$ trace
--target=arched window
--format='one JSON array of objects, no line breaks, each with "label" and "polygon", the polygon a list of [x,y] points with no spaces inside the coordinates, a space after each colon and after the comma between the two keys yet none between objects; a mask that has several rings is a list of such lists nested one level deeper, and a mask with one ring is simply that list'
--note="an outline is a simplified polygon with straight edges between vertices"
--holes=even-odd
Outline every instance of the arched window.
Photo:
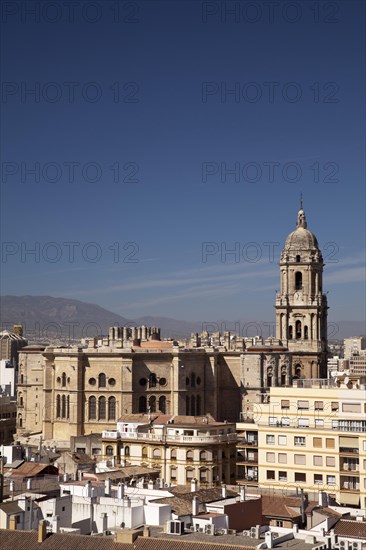
[{"label": "arched window", "polygon": [[99,397],[98,417],[99,421],[100,420],[106,419],[106,399],[104,396],[100,396],[102,397]]},{"label": "arched window", "polygon": [[106,375],[104,373],[100,373],[99,376],[99,380],[98,378],[99,383],[99,387],[106,387]]},{"label": "arched window", "polygon": [[297,320],[296,323],[295,327],[296,339],[301,339],[301,321]]},{"label": "arched window", "polygon": [[171,452],[171,460],[174,460],[174,462],[177,458],[177,451],[176,449],[172,449]]},{"label": "arched window", "polygon": [[19,395],[19,406],[21,406],[22,408],[23,404],[23,397],[21,393]]},{"label": "arched window", "polygon": [[70,417],[70,396],[67,396],[66,403],[66,418],[69,419]]},{"label": "arched window", "polygon": [[190,401],[189,396],[186,396],[186,415],[189,415],[190,411]]},{"label": "arched window", "polygon": [[18,422],[19,428],[22,428],[23,423],[22,419],[22,415],[20,413],[18,416]]},{"label": "arched window", "polygon": [[116,400],[114,396],[110,396],[108,400],[108,420],[115,420],[116,416]]},{"label": "arched window", "polygon": [[301,290],[302,288],[302,273],[298,271],[298,272],[295,273],[295,289],[297,290]]},{"label": "arched window", "polygon": [[195,373],[192,372],[191,374],[190,381],[191,387],[195,387],[196,383],[196,377]]},{"label": "arched window", "polygon": [[153,450],[153,458],[155,459],[159,459],[161,458],[161,454],[160,449],[157,448]]},{"label": "arched window", "polygon": [[296,364],[295,367],[295,378],[297,379],[301,378],[301,366],[300,364]]},{"label": "arched window", "polygon": [[304,339],[308,339],[308,327],[306,324],[304,327]]},{"label": "arched window", "polygon": [[106,448],[106,455],[111,456],[113,456],[113,446],[109,445]]},{"label": "arched window", "polygon": [[146,413],[147,411],[147,400],[145,396],[141,396],[139,399],[139,412],[142,413]]},{"label": "arched window", "polygon": [[196,407],[195,396],[191,396],[191,415],[194,416],[195,416],[196,412]]},{"label": "arched window", "polygon": [[61,402],[61,416],[62,418],[66,418],[66,396],[64,395],[62,395]]},{"label": "arched window", "polygon": [[20,379],[20,384],[24,384],[24,376],[25,375],[21,374]]},{"label": "arched window", "polygon": [[166,397],[164,396],[160,396],[159,401],[159,411],[160,411],[165,414],[166,412]]},{"label": "arched window", "polygon": [[156,412],[156,397],[154,396],[150,396],[149,401],[149,408],[150,412]]},{"label": "arched window", "polygon": [[66,385],[66,373],[62,373],[62,386],[65,387]]},{"label": "arched window", "polygon": [[130,456],[130,448],[131,447],[127,446],[125,447],[124,448],[124,455],[126,456]]},{"label": "arched window", "polygon": [[285,386],[286,384],[286,374],[287,370],[286,367],[282,367],[281,370],[281,386]]},{"label": "arched window", "polygon": [[198,395],[196,399],[196,414],[199,415],[201,414],[201,397]]},{"label": "arched window", "polygon": [[156,373],[151,373],[149,377],[149,387],[156,387],[157,383],[157,380]]},{"label": "arched window", "polygon": [[288,329],[288,339],[292,339],[293,337],[293,328],[291,324]]},{"label": "arched window", "polygon": [[207,459],[207,452],[205,451],[201,451],[200,454],[200,461],[206,461]]},{"label": "arched window", "polygon": [[60,418],[61,414],[61,399],[60,395],[57,395],[56,398],[56,417],[59,418]]},{"label": "arched window", "polygon": [[142,450],[142,458],[147,458],[148,456],[148,449],[147,447],[143,447]]},{"label": "arched window", "polygon": [[271,387],[272,386],[272,382],[273,374],[272,368],[268,368],[267,371],[267,387]]},{"label": "arched window", "polygon": [[96,418],[96,398],[95,396],[91,396],[90,398],[89,396],[89,420],[95,420]]},{"label": "arched window", "polygon": [[186,460],[189,461],[193,461],[193,450],[188,450],[186,453]]},{"label": "arched window", "polygon": [[296,261],[298,264],[301,260],[300,255],[296,255]]}]

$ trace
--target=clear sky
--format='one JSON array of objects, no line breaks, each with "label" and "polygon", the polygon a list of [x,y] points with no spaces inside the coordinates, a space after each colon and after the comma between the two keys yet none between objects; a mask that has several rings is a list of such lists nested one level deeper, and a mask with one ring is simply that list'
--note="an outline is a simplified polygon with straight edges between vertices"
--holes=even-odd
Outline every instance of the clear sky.
[{"label": "clear sky", "polygon": [[273,319],[274,294],[279,284],[278,259],[285,239],[295,226],[301,191],[309,227],[316,235],[325,258],[325,282],[332,320],[363,320],[365,313],[365,3],[361,1],[232,2],[168,1],[111,2],[107,0],[70,2],[3,2],[2,7],[2,184],[2,294],[62,296],[95,303],[128,317],[160,315],[190,320],[213,319]]}]

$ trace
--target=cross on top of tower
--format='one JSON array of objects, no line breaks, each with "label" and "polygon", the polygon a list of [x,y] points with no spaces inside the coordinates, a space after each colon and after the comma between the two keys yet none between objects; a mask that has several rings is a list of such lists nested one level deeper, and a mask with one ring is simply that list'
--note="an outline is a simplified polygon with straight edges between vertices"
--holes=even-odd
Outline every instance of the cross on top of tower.
[{"label": "cross on top of tower", "polygon": [[301,227],[306,229],[307,227],[307,223],[305,213],[303,209],[303,200],[302,193],[300,193],[300,209],[298,213],[297,225],[297,229]]}]

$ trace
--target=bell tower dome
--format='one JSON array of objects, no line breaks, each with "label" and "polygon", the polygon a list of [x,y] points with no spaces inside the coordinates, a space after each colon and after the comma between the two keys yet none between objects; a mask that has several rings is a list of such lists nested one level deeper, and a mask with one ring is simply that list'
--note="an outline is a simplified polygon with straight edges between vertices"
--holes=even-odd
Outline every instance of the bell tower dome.
[{"label": "bell tower dome", "polygon": [[280,290],[276,296],[276,337],[282,341],[294,355],[292,363],[294,367],[293,378],[315,378],[326,377],[327,345],[327,299],[323,291],[323,283],[322,279],[324,263],[315,235],[307,227],[307,222],[301,199],[301,205],[297,218],[296,229],[287,237],[280,259]]}]

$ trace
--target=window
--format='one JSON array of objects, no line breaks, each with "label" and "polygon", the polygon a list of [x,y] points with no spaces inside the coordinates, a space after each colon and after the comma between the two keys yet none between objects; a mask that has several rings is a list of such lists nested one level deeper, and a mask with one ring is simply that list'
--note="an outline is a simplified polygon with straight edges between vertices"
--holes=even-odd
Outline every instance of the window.
[{"label": "window", "polygon": [[186,481],[189,482],[193,479],[194,475],[194,470],[192,469],[187,469],[186,472]]},{"label": "window", "polygon": [[67,396],[66,403],[66,418],[69,419],[70,417],[70,396]]},{"label": "window", "polygon": [[295,436],[294,439],[294,445],[297,446],[305,446],[305,436]]},{"label": "window", "polygon": [[171,452],[171,460],[175,461],[177,458],[177,451],[176,449],[172,449]]},{"label": "window", "polygon": [[196,415],[196,403],[195,396],[191,396],[191,415],[194,416]]},{"label": "window", "polygon": [[306,474],[301,472],[295,472],[295,482],[306,482]]},{"label": "window", "polygon": [[283,417],[282,416],[281,421],[282,426],[290,426],[290,418],[288,417]]},{"label": "window", "polygon": [[313,462],[314,466],[322,466],[323,464],[323,457],[319,455],[314,455],[313,458]]},{"label": "window", "polygon": [[279,471],[279,481],[287,481],[287,472],[285,471]]},{"label": "window", "polygon": [[189,396],[186,396],[186,415],[189,415],[190,407],[190,401]]},{"label": "window", "polygon": [[106,375],[104,373],[100,373],[98,379],[99,387],[106,387]]},{"label": "window", "polygon": [[201,378],[198,376],[196,380],[197,385],[200,385],[201,383]]},{"label": "window", "polygon": [[129,446],[125,446],[124,449],[124,455],[126,456],[130,456],[130,448]]},{"label": "window", "polygon": [[111,456],[113,456],[113,446],[109,445],[106,448],[106,455]]},{"label": "window", "polygon": [[139,412],[142,413],[146,413],[147,411],[147,400],[145,396],[141,396],[139,399]]},{"label": "window", "polygon": [[333,411],[337,411],[339,410],[339,406],[338,402],[331,402],[331,410]]},{"label": "window", "polygon": [[296,255],[296,261],[298,264],[301,260],[301,259],[300,255]]},{"label": "window", "polygon": [[314,474],[314,484],[322,484],[323,482],[323,475],[321,474]]},{"label": "window", "polygon": [[335,467],[335,457],[329,456],[327,456],[326,459],[326,466],[329,467]]},{"label": "window", "polygon": [[336,481],[336,479],[334,475],[327,475],[327,485],[335,485]]},{"label": "window", "polygon": [[302,327],[301,321],[297,320],[295,324],[295,333],[296,339],[301,339],[301,335]]},{"label": "window", "polygon": [[275,480],[275,471],[273,470],[267,470],[266,475],[267,480]]},{"label": "window", "polygon": [[279,527],[283,527],[284,523],[283,520],[276,520],[276,526]]},{"label": "window", "polygon": [[315,419],[315,426],[316,428],[320,428],[324,427],[324,420],[322,419]]},{"label": "window", "polygon": [[166,412],[166,397],[164,396],[160,396],[159,399],[159,411],[163,413],[164,415]]},{"label": "window", "polygon": [[332,438],[326,438],[326,448],[335,448],[335,440]]},{"label": "window", "polygon": [[142,458],[147,458],[148,456],[148,449],[147,447],[143,447],[142,450]]},{"label": "window", "polygon": [[295,454],[294,457],[294,463],[297,464],[305,465],[306,463],[306,456],[304,455],[299,454]]},{"label": "window", "polygon": [[207,482],[208,472],[207,468],[201,468],[199,474],[200,472],[200,476],[199,478],[200,482]]},{"label": "window", "polygon": [[108,382],[110,386],[114,386],[116,384],[116,380],[113,378],[109,378]]},{"label": "window", "polygon": [[322,447],[322,438],[317,437],[313,437],[313,447],[320,448]]},{"label": "window", "polygon": [[315,402],[314,406],[315,410],[323,410],[324,408],[324,406],[323,401],[315,401]]},{"label": "window", "polygon": [[342,403],[342,412],[359,413],[361,412],[361,404],[359,403]]},{"label": "window", "polygon": [[62,418],[66,418],[66,396],[64,395],[62,395],[61,400],[61,416]]},{"label": "window", "polygon": [[298,271],[298,272],[295,273],[295,289],[297,290],[301,290],[302,288],[302,273]]},{"label": "window", "polygon": [[56,400],[56,416],[58,419],[61,415],[61,400],[60,395],[57,395]]},{"label": "window", "polygon": [[290,400],[281,400],[281,408],[284,409],[289,409],[290,407]]},{"label": "window", "polygon": [[98,417],[99,420],[103,420],[106,419],[106,399],[104,396],[100,396],[102,397],[99,397]]},{"label": "window", "polygon": [[281,445],[287,445],[287,436],[283,435],[279,435],[281,436],[278,436],[278,444]]},{"label": "window", "polygon": [[190,380],[191,387],[195,387],[196,383],[196,378],[195,373],[191,373]]},{"label": "window", "polygon": [[273,435],[266,435],[266,444],[275,444],[275,436]]},{"label": "window", "polygon": [[191,450],[187,451],[186,456],[186,460],[189,461],[193,461],[193,452],[194,451]]},{"label": "window", "polygon": [[90,398],[89,396],[89,420],[95,420],[96,418],[96,398],[95,396],[91,396]]},{"label": "window", "polygon": [[279,453],[278,456],[278,462],[282,464],[286,464],[287,462],[287,454],[285,453]]},{"label": "window", "polygon": [[170,475],[171,481],[176,481],[177,477],[177,468],[175,467],[171,467],[171,473]]},{"label": "window", "polygon": [[115,397],[111,396],[108,400],[108,420],[115,420],[116,416],[116,401]]},{"label": "window", "polygon": [[146,386],[147,382],[147,379],[146,378],[142,378],[139,380],[139,384],[142,386]]},{"label": "window", "polygon": [[277,425],[278,423],[278,418],[273,416],[270,416],[269,419],[269,425]]},{"label": "window", "polygon": [[167,381],[166,378],[163,377],[159,379],[159,383],[161,386],[165,386],[167,385]]},{"label": "window", "polygon": [[151,373],[149,377],[149,388],[156,387],[157,383],[157,380],[156,373]]},{"label": "window", "polygon": [[149,411],[152,412],[156,412],[156,397],[154,396],[150,396],[149,401]]},{"label": "window", "polygon": [[273,452],[267,452],[266,455],[266,461],[269,462],[274,463],[275,461],[275,453]]},{"label": "window", "polygon": [[162,458],[161,457],[161,454],[160,449],[154,449],[153,452],[153,458],[158,459]]},{"label": "window", "polygon": [[298,409],[303,410],[308,410],[309,408],[309,401],[305,400],[298,400],[297,405],[298,405]]},{"label": "window", "polygon": [[62,373],[62,386],[65,387],[66,385],[66,373]]},{"label": "window", "polygon": [[207,452],[205,451],[201,451],[200,454],[200,461],[206,461],[207,459]]},{"label": "window", "polygon": [[96,379],[92,377],[92,378],[89,379],[89,384],[93,386],[96,384]]},{"label": "window", "polygon": [[198,395],[196,399],[196,414],[199,415],[201,414],[201,397]]}]

